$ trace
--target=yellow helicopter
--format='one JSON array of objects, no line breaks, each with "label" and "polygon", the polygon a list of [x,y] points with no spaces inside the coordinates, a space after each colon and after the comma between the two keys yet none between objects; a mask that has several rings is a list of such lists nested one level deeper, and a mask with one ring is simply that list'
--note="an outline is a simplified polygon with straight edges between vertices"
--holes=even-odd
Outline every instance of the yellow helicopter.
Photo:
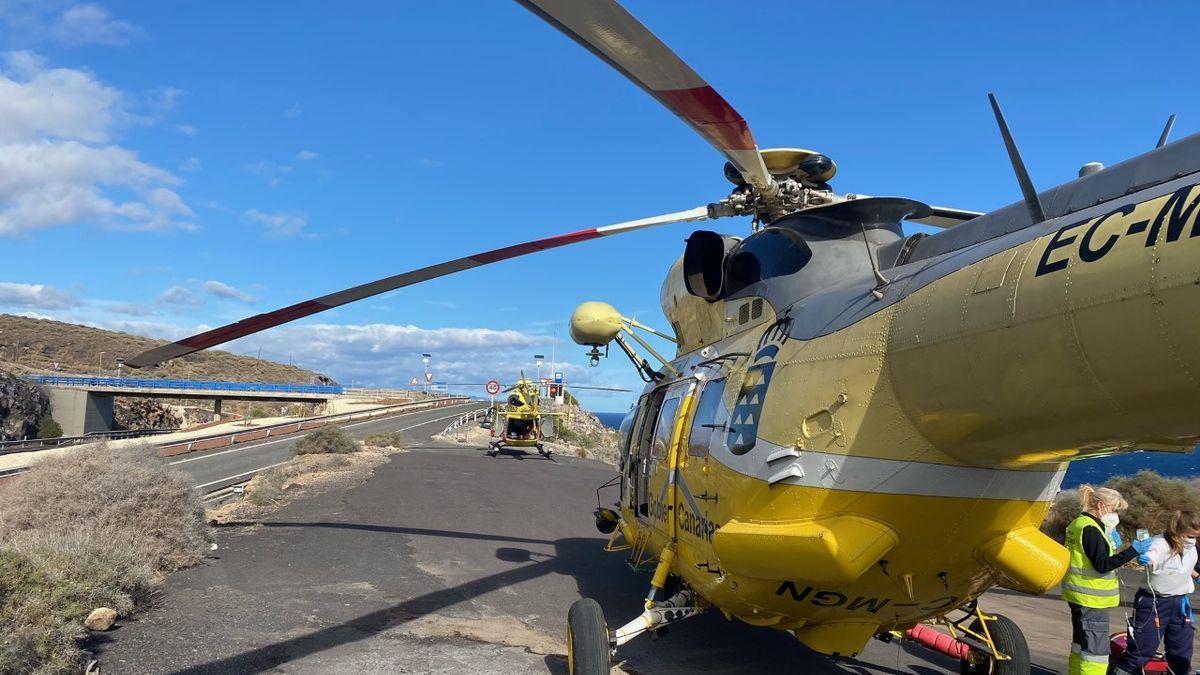
[{"label": "yellow helicopter", "polygon": [[[482,425],[493,430],[493,435],[499,437],[488,445],[487,456],[496,457],[506,448],[524,448],[535,447],[538,453],[547,458],[551,457],[552,450],[545,447],[543,441],[557,437],[556,417],[569,419],[571,407],[567,406],[563,412],[548,412],[542,409],[542,390],[546,389],[550,399],[560,399],[569,404],[574,400],[567,391],[565,382],[540,382],[527,378],[522,370],[520,379],[513,385],[505,389],[506,397],[503,404],[494,404]],[[626,392],[630,390],[616,387],[572,385],[571,389],[579,389],[614,392]]]},{"label": "yellow helicopter", "polygon": [[[990,101],[1024,200],[986,214],[897,198],[838,193],[829,186],[838,169],[830,158],[806,149],[759,149],[744,119],[694,71],[614,0],[521,0],[521,4],[605,61],[677,115],[724,156],[733,191],[725,198],[696,208],[527,242],[405,272],[214,329],[127,359],[129,366],[149,366],[372,295],[529,253],[659,225],[744,215],[754,224],[744,237],[697,230],[668,272],[660,296],[671,333],[652,332],[675,343],[674,354],[661,355],[640,334],[651,330],[602,303],[584,303],[572,316],[571,333],[596,365],[616,343],[648,385],[622,427],[625,435],[616,508],[597,508],[597,527],[610,535],[609,547],[655,569],[641,614],[611,630],[596,601],[582,598],[568,612],[568,660],[573,673],[606,673],[613,653],[630,640],[711,609],[751,624],[786,631],[819,652],[855,656],[870,639],[908,636],[962,659],[964,672],[1028,673],[1030,653],[1018,626],[979,607],[977,599],[993,585],[1038,594],[1057,584],[1067,567],[1067,551],[1038,530],[1070,460],[1136,450],[1192,451],[1200,433],[1200,209],[1200,135],[1167,144],[1109,168],[1086,164],[1079,178],[1040,193],[1034,189],[995,98]],[[946,228],[933,235],[904,233],[904,220]],[[921,628],[938,623],[954,637],[946,648]]]},{"label": "yellow helicopter", "polygon": [[493,429],[493,435],[498,436],[497,440],[491,441],[486,454],[495,458],[505,447],[520,448],[535,447],[542,456],[549,458],[553,452],[545,448],[543,442],[548,437],[544,430],[549,427],[552,437],[554,428],[553,418],[567,414],[559,412],[545,412],[541,410],[540,384],[525,377],[523,370],[520,379],[505,391],[507,395],[504,405],[494,405],[484,426]]}]

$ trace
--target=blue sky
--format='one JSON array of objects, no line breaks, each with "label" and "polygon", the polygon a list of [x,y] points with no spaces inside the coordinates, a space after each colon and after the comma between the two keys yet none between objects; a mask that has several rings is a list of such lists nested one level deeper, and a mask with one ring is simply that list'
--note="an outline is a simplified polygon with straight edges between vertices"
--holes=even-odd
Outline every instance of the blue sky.
[{"label": "blue sky", "polygon": [[[58,318],[171,338],[403,270],[528,239],[703,205],[728,193],[719,155],[645,94],[513,2],[395,3],[88,3],[0,1],[0,311]],[[1087,160],[1112,163],[1151,148],[1169,112],[1180,113],[1175,138],[1200,130],[1200,93],[1192,78],[1199,4],[1190,3],[933,3],[635,2],[626,5],[741,111],[762,146],[807,146],[833,156],[841,170],[833,185],[839,191],[902,195],[938,204],[989,211],[1019,197],[985,97],[996,91],[1037,184],[1042,188],[1070,179]],[[445,278],[311,318],[294,327],[244,339],[231,348],[324,370],[346,384],[401,385],[419,371],[419,353],[431,351],[439,380],[511,379],[557,336],[567,375],[577,383],[640,385],[629,365],[614,359],[593,370],[566,336],[565,323],[576,303],[599,298],[651,325],[664,326],[657,298],[663,274],[692,228],[682,225],[584,244]],[[624,410],[634,395],[584,395],[595,410]],[[742,234],[749,223],[727,219],[716,228]]]}]

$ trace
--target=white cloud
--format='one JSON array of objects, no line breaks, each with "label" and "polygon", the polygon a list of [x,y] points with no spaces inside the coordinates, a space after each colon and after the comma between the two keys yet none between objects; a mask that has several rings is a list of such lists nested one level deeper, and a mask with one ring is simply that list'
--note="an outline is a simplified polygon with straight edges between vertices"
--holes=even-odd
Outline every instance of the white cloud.
[{"label": "white cloud", "polygon": [[113,19],[108,10],[96,4],[77,4],[64,10],[49,27],[48,35],[56,41],[66,45],[74,46],[94,44],[101,45],[122,45],[141,35],[142,31],[129,21]]},{"label": "white cloud", "polygon": [[71,308],[80,305],[80,301],[71,294],[43,284],[30,284],[7,282],[0,282],[0,306],[47,310]]},{"label": "white cloud", "polygon": [[249,222],[262,226],[265,236],[279,238],[316,238],[316,234],[306,231],[308,220],[305,213],[297,211],[263,212],[253,208],[243,214],[244,218]]},{"label": "white cloud", "polygon": [[84,71],[49,67],[38,57],[26,51],[7,54],[6,66],[0,73],[0,236],[15,235],[36,229],[69,224],[98,224],[114,229],[139,230],[193,229],[190,219],[194,214],[173,189],[182,183],[172,173],[139,160],[136,152],[111,143],[112,127],[128,118],[121,93]]},{"label": "white cloud", "polygon": [[198,133],[198,128],[189,124],[176,125],[175,129],[182,134],[191,137],[195,137]]},{"label": "white cloud", "polygon": [[277,187],[282,181],[282,176],[293,172],[294,166],[286,164],[281,164],[267,160],[261,160],[242,165],[242,169],[247,172],[266,179],[267,183],[269,187]]},{"label": "white cloud", "polygon": [[50,42],[71,47],[90,45],[103,45],[112,46],[123,45],[145,34],[140,28],[127,20],[115,19],[106,8],[94,3],[73,3],[62,0],[0,0],[0,23],[4,24],[15,40],[23,44]]},{"label": "white cloud", "polygon": [[284,115],[286,118],[293,119],[297,118],[303,114],[303,109],[299,103],[295,103],[284,111]]},{"label": "white cloud", "polygon": [[178,170],[185,172],[192,172],[199,171],[202,165],[200,159],[194,156],[193,155],[179,165]]},{"label": "white cloud", "polygon": [[188,288],[180,285],[174,285],[164,291],[159,297],[157,301],[162,304],[193,306],[198,305],[199,301]]},{"label": "white cloud", "polygon": [[300,151],[296,155],[296,160],[301,161],[308,161],[316,159],[320,157],[319,153],[314,151],[305,149]]},{"label": "white cloud", "polygon": [[249,305],[251,305],[257,302],[256,298],[240,290],[222,282],[211,280],[203,283],[202,288],[209,294],[222,299],[234,300]]}]

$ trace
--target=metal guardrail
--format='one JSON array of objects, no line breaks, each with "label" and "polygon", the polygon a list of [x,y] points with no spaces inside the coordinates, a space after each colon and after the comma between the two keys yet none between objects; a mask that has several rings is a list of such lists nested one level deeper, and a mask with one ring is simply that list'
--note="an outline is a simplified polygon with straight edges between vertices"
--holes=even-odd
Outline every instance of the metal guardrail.
[{"label": "metal guardrail", "polygon": [[185,391],[205,390],[209,391],[256,392],[269,393],[299,393],[341,395],[346,389],[339,385],[315,385],[185,380],[145,378],[122,378],[98,377],[42,375],[26,375],[24,379],[35,383],[49,386],[125,388],[134,389],[161,389]]},{"label": "metal guardrail", "polygon": [[466,397],[449,397],[386,406],[363,412],[345,413],[306,418],[293,422],[288,422],[237,432],[226,432],[160,445],[161,455],[172,456],[192,452],[230,446],[245,442],[286,435],[312,429],[331,424],[345,423],[387,416],[403,412],[416,411],[461,404],[470,400]]},{"label": "metal guardrail", "polygon": [[0,455],[35,451],[50,448],[61,447],[93,442],[104,439],[114,440],[164,434],[178,432],[179,428],[155,430],[124,430],[104,432],[93,432],[83,436],[63,437],[44,439],[35,439],[0,441]]},{"label": "metal guardrail", "polygon": [[[158,445],[163,456],[174,456],[190,452],[234,445],[238,443],[305,431],[328,425],[391,415],[462,404],[471,400],[466,397],[450,397],[386,406],[369,411],[329,415],[273,425],[240,432],[226,432],[178,442]],[[29,466],[0,470],[0,479],[26,472]],[[9,453],[31,451],[27,450],[13,450]]]},{"label": "metal guardrail", "polygon": [[485,416],[491,408],[487,406],[465,413],[444,429],[442,433],[445,434],[450,432],[454,429],[468,424],[475,420]]}]

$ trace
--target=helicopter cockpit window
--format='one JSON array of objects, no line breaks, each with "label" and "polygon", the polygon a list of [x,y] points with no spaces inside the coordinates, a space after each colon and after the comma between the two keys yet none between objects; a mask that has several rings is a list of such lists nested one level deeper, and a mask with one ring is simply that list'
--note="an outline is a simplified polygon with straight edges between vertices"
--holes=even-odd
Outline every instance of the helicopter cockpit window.
[{"label": "helicopter cockpit window", "polygon": [[669,448],[676,414],[679,408],[680,400],[677,395],[665,400],[661,407],[651,446],[651,456],[657,458],[666,455]]},{"label": "helicopter cockpit window", "polygon": [[728,416],[721,405],[726,379],[720,378],[709,381],[705,384],[695,411],[689,437],[688,455],[695,457],[704,457],[710,453],[710,444],[714,436],[714,432],[718,432],[717,437],[723,439],[727,434],[725,430]]},{"label": "helicopter cockpit window", "polygon": [[802,269],[812,257],[812,250],[799,234],[787,228],[779,227],[768,227],[743,241],[731,255],[728,263],[726,295],[731,295],[750,285],[763,280],[795,273]]}]

